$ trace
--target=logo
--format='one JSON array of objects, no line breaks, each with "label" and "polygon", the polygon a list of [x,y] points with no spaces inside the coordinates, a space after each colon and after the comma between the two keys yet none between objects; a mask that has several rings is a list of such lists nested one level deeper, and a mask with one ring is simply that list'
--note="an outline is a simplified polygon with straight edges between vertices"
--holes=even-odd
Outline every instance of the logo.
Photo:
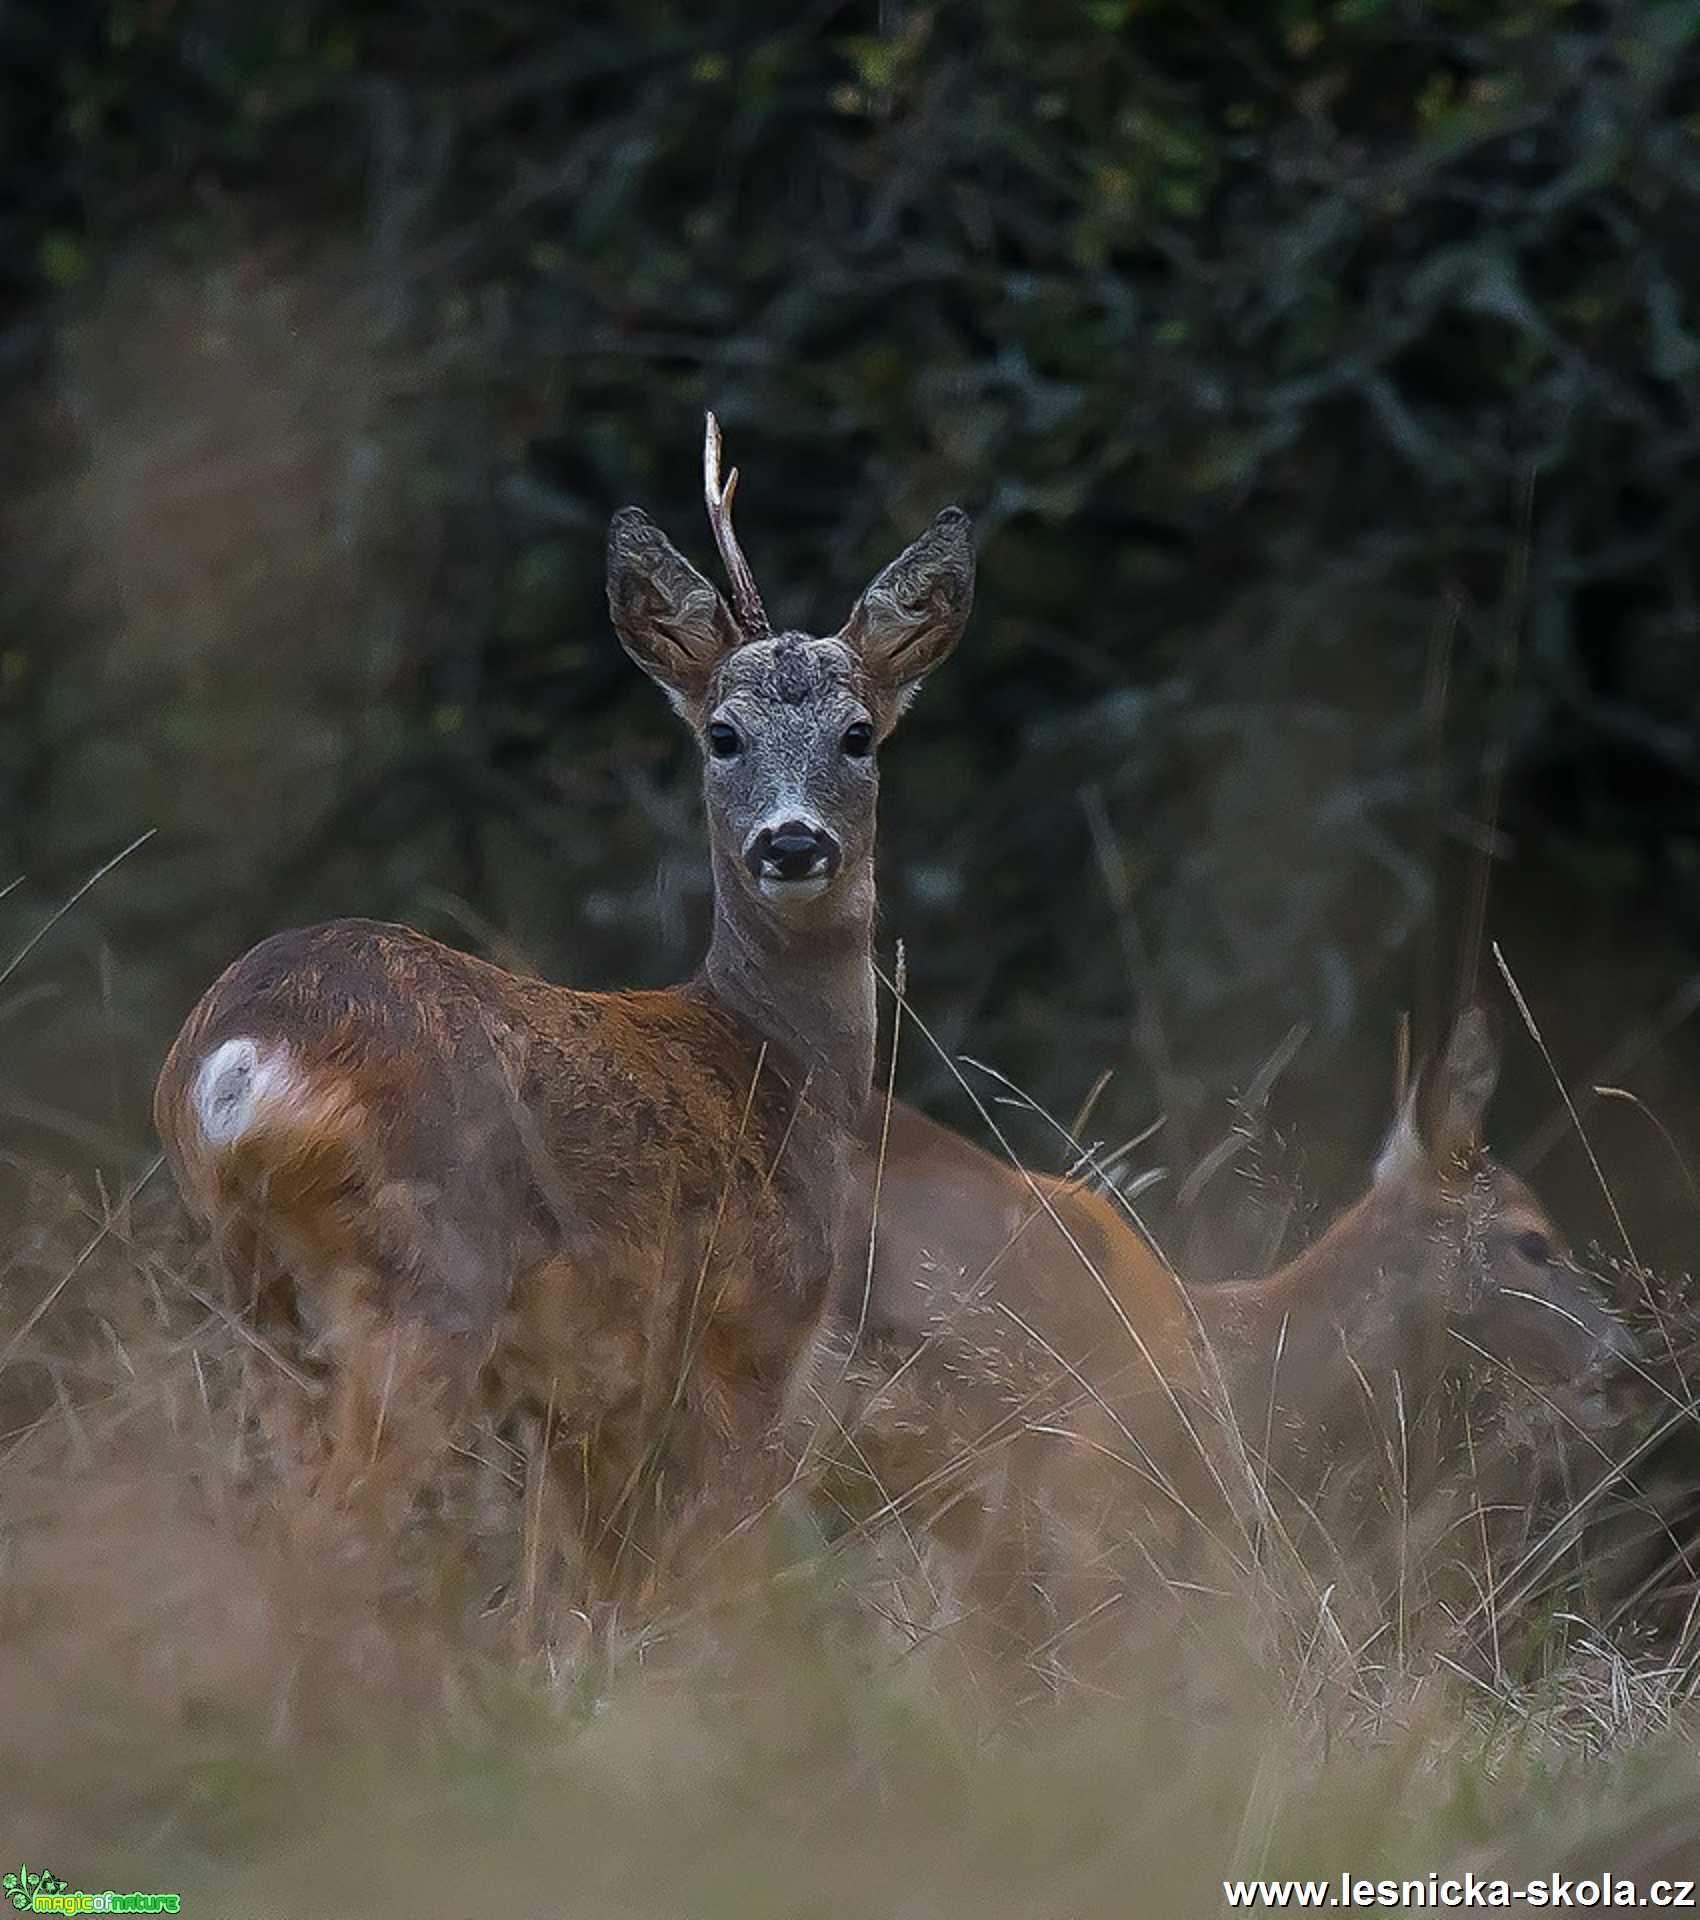
[{"label": "logo", "polygon": [[57,1879],[51,1872],[34,1871],[23,1865],[15,1872],[7,1872],[0,1883],[14,1907],[22,1909],[29,1908],[36,1894],[52,1896],[65,1891],[66,1883]]},{"label": "logo", "polygon": [[110,1889],[94,1893],[69,1888],[67,1882],[46,1870],[34,1870],[24,1865],[0,1877],[0,1887],[14,1908],[41,1914],[179,1913],[182,1901],[177,1893],[120,1893]]}]

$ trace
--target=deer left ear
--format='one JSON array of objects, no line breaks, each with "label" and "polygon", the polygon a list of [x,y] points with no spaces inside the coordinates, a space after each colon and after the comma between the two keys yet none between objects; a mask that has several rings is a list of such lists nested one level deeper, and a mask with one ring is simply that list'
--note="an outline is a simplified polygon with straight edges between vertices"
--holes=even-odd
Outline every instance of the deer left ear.
[{"label": "deer left ear", "polygon": [[972,606],[975,570],[970,521],[959,507],[941,511],[926,532],[877,575],[858,600],[838,637],[858,654],[874,687],[897,698],[900,712],[926,675],[952,652],[961,637]]},{"label": "deer left ear", "polygon": [[1427,1151],[1420,1132],[1417,1116],[1418,1091],[1414,1087],[1405,1097],[1397,1117],[1383,1143],[1375,1165],[1374,1182],[1378,1186],[1419,1175],[1427,1164]]}]

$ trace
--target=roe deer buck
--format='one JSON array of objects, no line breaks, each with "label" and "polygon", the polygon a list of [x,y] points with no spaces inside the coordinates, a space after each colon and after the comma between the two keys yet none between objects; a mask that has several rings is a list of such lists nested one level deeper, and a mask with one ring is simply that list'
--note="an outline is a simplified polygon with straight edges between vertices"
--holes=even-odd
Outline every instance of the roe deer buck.
[{"label": "roe deer buck", "polygon": [[540,1415],[598,1589],[624,1591],[655,1538],[677,1544],[693,1499],[762,1472],[826,1303],[844,1211],[849,1143],[868,1102],[876,1020],[873,968],[875,754],[925,676],[955,647],[972,605],[973,557],[967,516],[952,507],[874,579],[832,637],[773,631],[730,522],[737,470],[720,483],[718,426],[707,416],[704,490],[732,606],[635,507],[613,517],[608,544],[608,605],[626,652],[659,683],[701,746],[715,897],[707,960],[687,984],[668,991],[583,993],[503,970],[400,927],[349,919],[271,937],[226,970],[190,1015],[161,1072],[156,1121],[190,1209],[215,1228],[232,1278],[251,1295],[263,1334],[300,1343],[326,1375],[327,1432],[305,1431],[319,1485],[403,1511],[451,1417],[479,1377],[502,1404]]},{"label": "roe deer buck", "polygon": [[851,1510],[910,1512],[952,1551],[958,1576],[979,1591],[978,1563],[1000,1531],[1033,1534],[1034,1520],[1008,1513],[1012,1499],[1080,1506],[1082,1462],[1091,1462],[1089,1499],[1139,1529],[1232,1492],[1235,1471],[1219,1420],[1232,1416],[1255,1447],[1273,1415],[1301,1448],[1370,1385],[1397,1373],[1409,1402],[1484,1354],[1537,1387],[1558,1388],[1565,1411],[1583,1427],[1615,1418],[1617,1389],[1635,1374],[1638,1349],[1526,1186],[1487,1155],[1479,1126],[1498,1073],[1485,1015],[1473,1008],[1461,1017],[1437,1066],[1421,1079],[1384,1145],[1370,1190],[1301,1256],[1261,1279],[1183,1289],[1115,1201],[1053,1176],[1026,1174],[898,1102],[892,1106],[882,1166],[876,1145],[882,1114],[865,1129],[832,1323],[850,1354],[844,1454],[826,1485]]}]

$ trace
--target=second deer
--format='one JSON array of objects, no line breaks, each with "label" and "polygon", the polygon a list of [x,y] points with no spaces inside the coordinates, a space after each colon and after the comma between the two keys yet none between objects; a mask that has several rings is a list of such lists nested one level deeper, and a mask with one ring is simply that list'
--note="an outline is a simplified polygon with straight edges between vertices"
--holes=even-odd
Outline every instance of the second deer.
[{"label": "second deer", "polygon": [[1641,1370],[1637,1345],[1528,1188],[1487,1153],[1480,1127],[1499,1067],[1484,1015],[1469,1009],[1407,1102],[1381,1151],[1369,1191],[1298,1258],[1261,1279],[1184,1288],[1114,1199],[1053,1176],[1029,1174],[900,1104],[868,1130],[859,1165],[851,1249],[833,1316],[849,1360],[848,1438],[827,1488],[859,1516],[908,1515],[945,1544],[946,1575],[984,1607],[1009,1590],[1012,1540],[1018,1588],[1035,1592],[1056,1564],[1056,1514],[1078,1532],[1084,1504],[1110,1533],[1134,1534],[1161,1550],[1183,1522],[1233,1532],[1229,1514],[1267,1447],[1295,1479],[1326,1472],[1331,1453],[1375,1444],[1363,1423],[1392,1389],[1414,1408],[1445,1380],[1487,1359],[1555,1397],[1574,1426],[1599,1429],[1620,1417]]},{"label": "second deer", "polygon": [[922,679],[953,650],[970,611],[974,568],[967,518],[951,508],[874,580],[833,635],[773,632],[730,521],[737,471],[721,482],[719,430],[709,415],[704,454],[706,504],[731,587],[730,605],[638,509],[615,515],[608,543],[608,605],[626,652],[659,683],[700,744],[714,886],[713,934],[700,972],[673,991],[581,993],[465,956],[401,926],[347,919],[269,938],[230,966],[187,1018],[156,1089],[156,1122],[189,1207],[213,1228],[230,1274],[253,1308],[260,1344],[296,1351],[322,1383],[316,1408],[288,1384],[277,1388],[321,1490],[382,1495],[387,1513],[402,1511],[476,1385],[539,1423],[598,1591],[623,1591],[661,1560],[704,1500],[759,1490],[829,1293],[847,1190],[848,1147],[868,1101],[875,1040],[874,917],[875,756]]}]

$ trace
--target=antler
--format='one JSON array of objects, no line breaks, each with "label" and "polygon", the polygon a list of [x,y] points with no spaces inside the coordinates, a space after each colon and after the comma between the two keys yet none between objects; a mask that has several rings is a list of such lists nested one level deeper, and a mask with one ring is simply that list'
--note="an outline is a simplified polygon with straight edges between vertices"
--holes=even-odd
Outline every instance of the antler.
[{"label": "antler", "polygon": [[732,527],[731,511],[739,473],[734,467],[722,486],[720,478],[721,434],[715,415],[710,411],[706,413],[704,456],[704,485],[708,513],[716,544],[730,583],[735,618],[746,640],[766,639],[771,630],[752,571],[744,557]]}]

